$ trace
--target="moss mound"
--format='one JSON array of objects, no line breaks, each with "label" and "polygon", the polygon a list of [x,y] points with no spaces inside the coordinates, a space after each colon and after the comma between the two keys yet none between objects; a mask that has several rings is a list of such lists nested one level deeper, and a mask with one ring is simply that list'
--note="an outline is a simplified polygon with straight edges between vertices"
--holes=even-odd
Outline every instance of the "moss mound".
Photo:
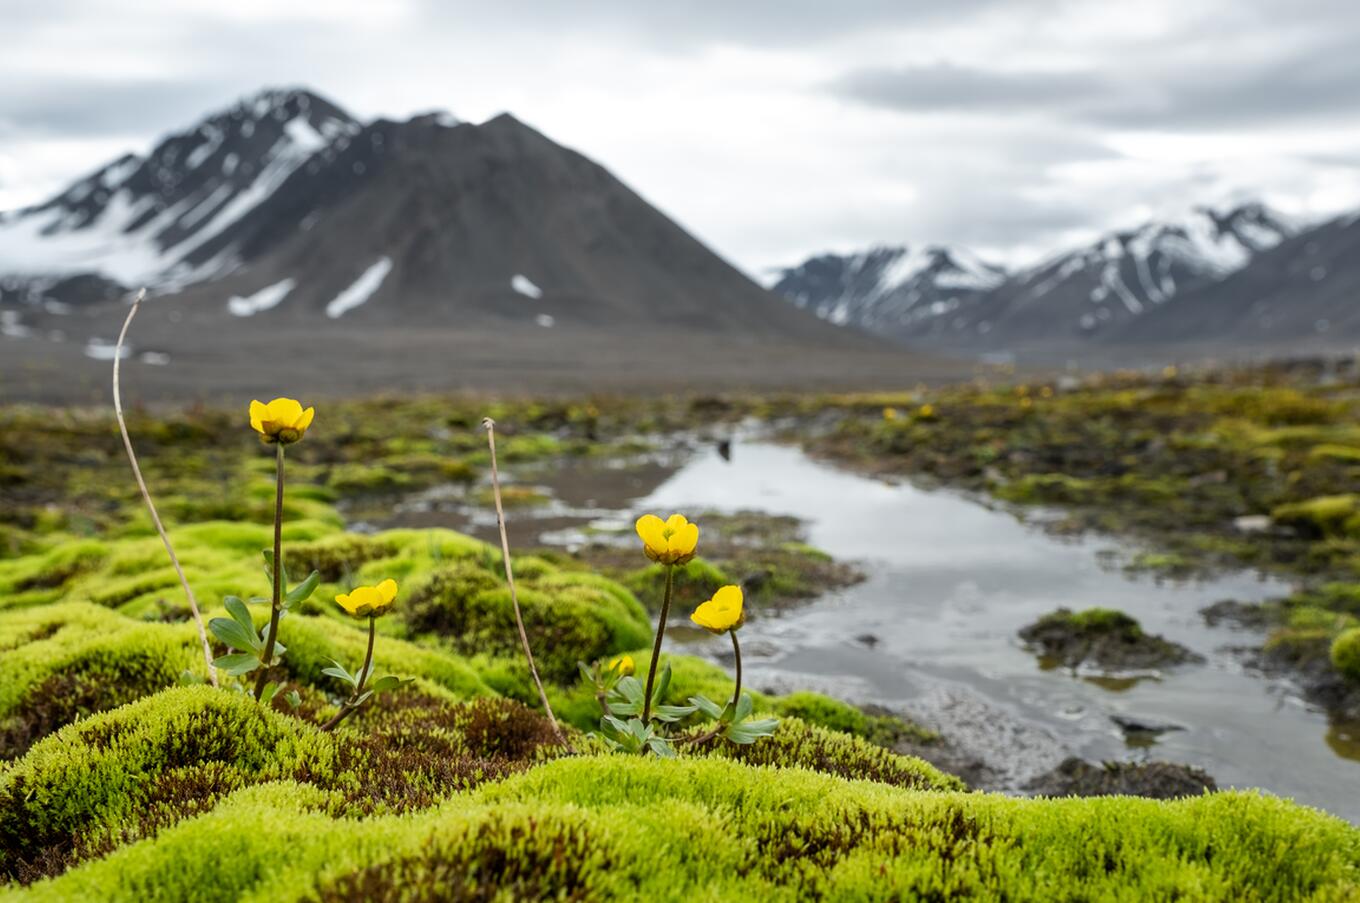
[{"label": "moss mound", "polygon": [[1357,891],[1360,832],[1336,819],[1252,793],[1223,793],[1169,803],[1131,799],[1028,801],[985,795],[922,792],[724,761],[584,757],[548,763],[425,814],[357,820],[331,817],[325,795],[289,783],[239,791],[211,812],[27,891],[24,900],[142,899],[151,892],[169,898],[301,900],[567,899],[1020,899],[1343,899]]},{"label": "moss mound", "polygon": [[1353,681],[1360,682],[1360,626],[1350,629],[1336,637],[1331,644],[1329,652],[1332,664],[1342,675]]},{"label": "moss mound", "polygon": [[1038,650],[1043,657],[1053,664],[1071,668],[1086,666],[1112,671],[1125,671],[1157,668],[1203,660],[1199,656],[1184,647],[1158,636],[1146,634],[1135,619],[1117,610],[1095,608],[1077,612],[1060,608],[1019,631],[1020,637]]},{"label": "moss mound", "polygon": [[27,755],[0,774],[0,870],[15,879],[46,862],[149,833],[164,817],[157,804],[208,808],[224,792],[248,783],[329,772],[334,756],[331,740],[304,723],[262,708],[243,695],[198,687],[173,689],[68,726],[35,745]]}]

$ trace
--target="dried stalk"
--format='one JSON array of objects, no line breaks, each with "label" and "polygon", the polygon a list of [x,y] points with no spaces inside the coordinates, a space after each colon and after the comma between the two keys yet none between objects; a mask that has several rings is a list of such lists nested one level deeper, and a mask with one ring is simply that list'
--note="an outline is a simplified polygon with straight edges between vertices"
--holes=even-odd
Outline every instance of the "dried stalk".
[{"label": "dried stalk", "polygon": [[114,355],[112,385],[114,408],[122,439],[129,461],[141,494],[157,531],[185,592],[201,642],[209,678],[214,687],[218,687],[218,680],[203,620],[197,602],[149,493],[133,449],[122,408],[120,388],[120,366],[125,338],[131,323],[145,296],[144,287],[139,292],[128,313],[118,337]]},{"label": "dried stalk", "polygon": [[521,644],[527,659],[532,678],[538,691],[542,704],[560,743],[566,746],[566,739],[553,713],[534,661],[517,597],[513,574],[498,473],[494,434],[494,420],[487,416],[482,423],[487,431],[490,454],[493,491],[502,548],[504,567]]}]

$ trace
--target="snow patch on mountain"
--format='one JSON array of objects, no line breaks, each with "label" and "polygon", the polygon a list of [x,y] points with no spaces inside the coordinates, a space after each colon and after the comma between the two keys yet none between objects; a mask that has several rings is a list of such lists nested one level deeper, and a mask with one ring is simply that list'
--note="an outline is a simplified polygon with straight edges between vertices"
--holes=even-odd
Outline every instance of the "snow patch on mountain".
[{"label": "snow patch on mountain", "polygon": [[348,287],[326,305],[326,315],[333,319],[338,318],[347,312],[367,302],[379,289],[392,267],[391,257],[383,257],[372,265]]},{"label": "snow patch on mountain", "polygon": [[531,299],[539,299],[542,295],[542,290],[527,277],[521,274],[515,274],[511,280],[511,286],[514,291]]},{"label": "snow patch on mountain", "polygon": [[228,309],[233,315],[242,317],[250,316],[275,307],[296,287],[295,279],[288,278],[274,284],[267,286],[248,296],[232,296],[228,302]]}]

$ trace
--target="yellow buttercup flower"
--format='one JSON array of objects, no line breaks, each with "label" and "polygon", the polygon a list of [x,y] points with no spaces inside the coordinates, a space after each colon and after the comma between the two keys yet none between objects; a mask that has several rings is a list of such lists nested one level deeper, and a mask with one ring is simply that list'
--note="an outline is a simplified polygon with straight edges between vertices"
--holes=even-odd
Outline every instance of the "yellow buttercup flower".
[{"label": "yellow buttercup flower", "polygon": [[289,398],[277,398],[266,404],[256,400],[251,402],[249,410],[251,427],[259,433],[263,442],[271,444],[276,443],[287,445],[300,440],[312,422],[315,412],[313,407],[303,408],[297,400]]},{"label": "yellow buttercup flower", "polygon": [[890,406],[884,408],[882,414],[883,420],[890,421],[897,419],[898,413],[896,408]]},{"label": "yellow buttercup flower", "polygon": [[336,602],[349,614],[355,617],[376,617],[385,613],[392,606],[398,591],[396,581],[387,578],[376,586],[359,586],[349,593],[336,596]]},{"label": "yellow buttercup flower", "polygon": [[629,655],[622,655],[610,659],[607,666],[609,671],[624,676],[632,675],[635,671],[635,663],[633,658]]},{"label": "yellow buttercup flower", "polygon": [[932,404],[927,403],[920,406],[918,410],[918,416],[925,419],[929,419],[935,417],[936,409]]},{"label": "yellow buttercup flower", "polygon": [[698,539],[698,525],[688,522],[684,515],[674,514],[664,521],[655,515],[647,514],[636,521],[636,530],[644,545],[645,555],[654,562],[670,565],[683,565],[694,557]]},{"label": "yellow buttercup flower", "polygon": [[721,633],[738,628],[744,623],[743,603],[744,599],[741,587],[734,585],[727,585],[718,589],[712,598],[698,606],[690,618],[694,623],[714,633]]}]

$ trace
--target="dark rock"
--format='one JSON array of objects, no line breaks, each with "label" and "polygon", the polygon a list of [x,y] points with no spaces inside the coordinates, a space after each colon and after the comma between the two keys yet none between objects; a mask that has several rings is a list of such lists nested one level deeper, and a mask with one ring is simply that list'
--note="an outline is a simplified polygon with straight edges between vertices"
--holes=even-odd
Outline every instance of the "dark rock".
[{"label": "dark rock", "polygon": [[1261,604],[1245,603],[1230,599],[1216,602],[1200,610],[1201,615],[1209,626],[1215,627],[1225,623],[1237,627],[1257,629],[1266,627],[1271,619],[1268,609]]},{"label": "dark rock", "polygon": [[855,641],[869,648],[875,648],[881,640],[876,635],[868,633],[864,633],[856,636]]},{"label": "dark rock", "polygon": [[1201,656],[1182,646],[1158,636],[1145,633],[1135,619],[1121,612],[1097,608],[1075,613],[1064,608],[1044,616],[1019,632],[1020,637],[1054,663],[1067,667],[1091,666],[1108,671],[1144,670],[1203,661]]},{"label": "dark rock", "polygon": [[1278,642],[1258,652],[1248,663],[1269,675],[1288,679],[1298,686],[1307,700],[1325,709],[1332,718],[1338,721],[1360,721],[1360,682],[1348,679],[1333,666],[1330,659],[1330,641],[1325,637],[1298,638],[1290,642]]},{"label": "dark rock", "polygon": [[1119,762],[1091,763],[1073,756],[1061,763],[1058,767],[1027,784],[1024,789],[1040,796],[1079,796],[1129,795],[1160,799],[1194,796],[1217,789],[1216,781],[1202,770],[1186,765],[1162,762],[1135,763]]}]

